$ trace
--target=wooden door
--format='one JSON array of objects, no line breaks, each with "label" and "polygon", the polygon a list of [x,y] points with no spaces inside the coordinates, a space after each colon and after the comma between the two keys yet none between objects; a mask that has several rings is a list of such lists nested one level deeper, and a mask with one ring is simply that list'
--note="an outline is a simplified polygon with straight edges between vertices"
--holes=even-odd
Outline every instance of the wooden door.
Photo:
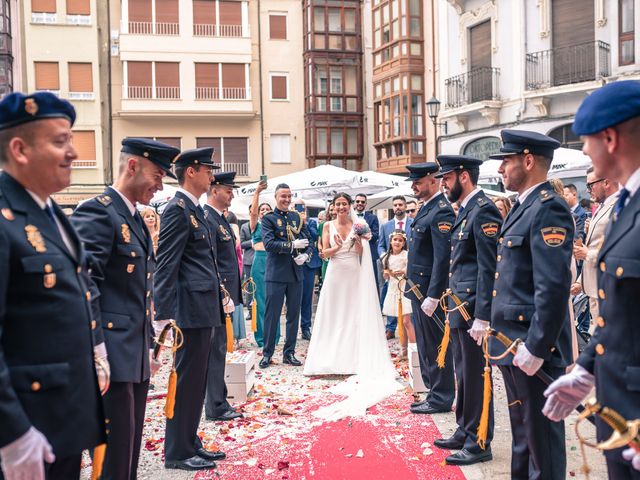
[{"label": "wooden door", "polygon": [[468,86],[471,103],[492,98],[492,74],[491,67],[492,63],[491,58],[492,54],[491,49],[491,22],[488,20],[484,22],[474,26],[469,29],[469,48],[470,54]]}]

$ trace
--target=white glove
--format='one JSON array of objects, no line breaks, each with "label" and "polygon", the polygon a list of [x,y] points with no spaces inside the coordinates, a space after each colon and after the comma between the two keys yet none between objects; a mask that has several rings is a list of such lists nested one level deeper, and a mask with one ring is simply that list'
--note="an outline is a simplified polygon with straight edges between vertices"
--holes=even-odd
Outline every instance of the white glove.
[{"label": "white glove", "polygon": [[161,362],[153,357],[153,349],[150,349],[149,352],[150,366],[150,370],[151,376],[155,375],[162,365]]},{"label": "white glove", "polygon": [[421,307],[422,311],[428,316],[431,317],[435,311],[437,307],[438,303],[437,299],[430,297],[428,297],[422,302]]},{"label": "white glove", "polygon": [[304,264],[308,260],[309,256],[308,254],[304,253],[302,254],[300,254],[295,257],[294,258],[294,262],[299,266]]},{"label": "white glove", "polygon": [[639,452],[633,448],[628,448],[622,452],[622,455],[625,460],[630,461],[634,469],[640,471],[640,452]]},{"label": "white glove", "polygon": [[558,378],[544,391],[544,395],[547,399],[542,411],[544,415],[553,421],[560,421],[567,417],[590,392],[593,388],[595,383],[595,377],[580,365],[576,364],[570,372]]},{"label": "white glove", "polygon": [[474,319],[473,323],[471,327],[468,331],[469,335],[475,340],[478,346],[481,346],[484,337],[490,324],[489,321],[482,320],[478,319]]},{"label": "white glove", "polygon": [[540,369],[544,362],[542,358],[537,357],[529,352],[524,343],[518,344],[517,352],[514,356],[513,361],[513,365],[520,368],[521,370],[529,376],[532,376]]},{"label": "white glove", "polygon": [[52,463],[56,460],[51,446],[43,434],[33,427],[30,427],[28,431],[19,438],[0,449],[1,466],[6,480],[21,480],[25,479],[34,480],[45,480],[44,467],[44,462]]},{"label": "white glove", "polygon": [[105,342],[99,344],[94,347],[94,361],[100,392],[104,396],[108,390],[110,385],[110,368]]},{"label": "white glove", "polygon": [[225,297],[227,298],[223,298],[222,303],[223,301],[223,310],[225,314],[231,314],[233,313],[235,309],[235,305],[231,297]]},{"label": "white glove", "polygon": [[[164,320],[155,320],[151,323],[154,329],[154,334],[156,341],[158,341],[161,333],[165,327],[165,326],[169,324],[174,319],[168,319]],[[165,343],[164,341],[163,347],[167,346],[169,347],[173,345],[173,330],[169,330],[165,338]]]},{"label": "white glove", "polygon": [[303,249],[307,248],[309,244],[309,240],[305,238],[303,238],[299,239],[293,240],[292,245],[292,250],[295,249]]}]

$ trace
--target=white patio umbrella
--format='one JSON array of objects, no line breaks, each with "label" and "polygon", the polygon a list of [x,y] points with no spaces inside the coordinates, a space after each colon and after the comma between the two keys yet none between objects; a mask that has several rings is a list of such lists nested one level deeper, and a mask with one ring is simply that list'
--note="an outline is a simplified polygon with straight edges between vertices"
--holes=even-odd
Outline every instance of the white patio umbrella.
[{"label": "white patio umbrella", "polygon": [[394,188],[372,195],[368,197],[367,210],[386,209],[392,208],[392,199],[396,196],[404,196],[407,200],[411,199],[415,200],[411,186],[411,182],[403,181],[403,184]]}]

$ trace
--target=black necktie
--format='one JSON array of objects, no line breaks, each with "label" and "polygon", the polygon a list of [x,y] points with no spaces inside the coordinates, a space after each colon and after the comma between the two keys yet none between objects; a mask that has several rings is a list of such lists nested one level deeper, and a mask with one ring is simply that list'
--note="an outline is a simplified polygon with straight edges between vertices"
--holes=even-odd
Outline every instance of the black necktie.
[{"label": "black necktie", "polygon": [[457,217],[460,217],[465,209],[465,207],[464,206],[460,206],[458,212]]},{"label": "black necktie", "polygon": [[56,230],[58,229],[57,224],[55,219],[55,215],[51,206],[47,204],[46,203],[44,210],[47,215],[56,228]]},{"label": "black necktie", "polygon": [[134,219],[140,229],[140,230],[145,237],[146,239],[146,233],[143,220],[139,212],[136,210],[133,216]]},{"label": "black necktie", "polygon": [[630,191],[625,188],[620,189],[620,194],[613,211],[613,218],[615,222],[618,219],[625,206],[626,202],[630,195]]}]

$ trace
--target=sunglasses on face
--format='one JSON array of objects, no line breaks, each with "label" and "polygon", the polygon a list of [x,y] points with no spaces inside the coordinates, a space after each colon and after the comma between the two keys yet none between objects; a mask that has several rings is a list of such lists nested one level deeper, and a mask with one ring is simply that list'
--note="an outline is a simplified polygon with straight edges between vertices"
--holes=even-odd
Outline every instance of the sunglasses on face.
[{"label": "sunglasses on face", "polygon": [[366,204],[366,200],[355,200],[355,204]]},{"label": "sunglasses on face", "polygon": [[594,185],[605,180],[606,179],[599,179],[592,182],[586,184],[587,191],[591,192]]},{"label": "sunglasses on face", "polygon": [[406,212],[409,213],[415,213],[416,211],[416,209],[407,209]]}]

